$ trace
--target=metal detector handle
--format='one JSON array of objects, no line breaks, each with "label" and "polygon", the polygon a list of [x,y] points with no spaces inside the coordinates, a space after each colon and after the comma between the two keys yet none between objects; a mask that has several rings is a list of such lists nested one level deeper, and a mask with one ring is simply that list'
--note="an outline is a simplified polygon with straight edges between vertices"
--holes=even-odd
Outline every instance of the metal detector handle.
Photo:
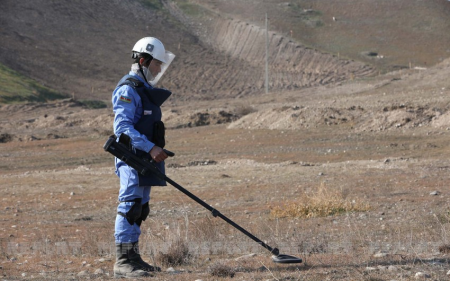
[{"label": "metal detector handle", "polygon": [[175,155],[175,153],[165,149],[162,150],[166,153],[166,155],[170,157],[174,157]]}]

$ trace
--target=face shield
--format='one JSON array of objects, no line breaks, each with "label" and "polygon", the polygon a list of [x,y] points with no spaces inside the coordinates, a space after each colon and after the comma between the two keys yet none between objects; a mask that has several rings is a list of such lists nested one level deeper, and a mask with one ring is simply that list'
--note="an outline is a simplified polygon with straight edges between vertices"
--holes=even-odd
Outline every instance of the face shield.
[{"label": "face shield", "polygon": [[158,82],[165,72],[175,57],[175,55],[169,51],[166,51],[165,53],[165,57],[164,59],[165,61],[166,62],[161,65],[161,70],[157,76],[151,81],[149,83],[154,87]]}]

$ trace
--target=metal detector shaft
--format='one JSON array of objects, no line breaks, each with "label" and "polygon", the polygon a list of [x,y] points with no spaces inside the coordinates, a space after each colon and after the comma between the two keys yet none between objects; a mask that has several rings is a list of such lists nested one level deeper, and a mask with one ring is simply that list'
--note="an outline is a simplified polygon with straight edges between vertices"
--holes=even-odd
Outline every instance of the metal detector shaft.
[{"label": "metal detector shaft", "polygon": [[279,250],[277,248],[273,248],[268,245],[252,234],[240,226],[224,215],[196,196],[166,176],[164,174],[164,179],[176,188],[211,212],[214,217],[219,217],[229,224],[231,225],[256,242],[271,252],[272,254],[277,255],[279,254]]},{"label": "metal detector shaft", "polygon": [[165,175],[155,166],[153,162],[142,159],[136,155],[123,144],[116,142],[116,136],[111,136],[104,145],[104,150],[109,152],[120,159],[143,175],[148,175],[152,174],[157,177],[164,180],[195,201],[211,212],[214,217],[219,217],[256,242],[276,256],[279,256],[279,249],[271,247],[249,232],[199,198]]}]

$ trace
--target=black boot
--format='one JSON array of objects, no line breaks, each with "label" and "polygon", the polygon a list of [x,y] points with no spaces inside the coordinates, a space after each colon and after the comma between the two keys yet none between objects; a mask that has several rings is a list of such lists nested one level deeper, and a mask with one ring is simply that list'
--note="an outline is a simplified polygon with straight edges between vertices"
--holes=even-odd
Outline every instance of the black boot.
[{"label": "black boot", "polygon": [[142,270],[140,266],[135,262],[132,261],[130,257],[135,257],[135,252],[133,248],[133,243],[123,243],[121,244],[116,244],[116,262],[114,265],[114,278],[138,278],[152,276],[146,271]]},{"label": "black boot", "polygon": [[136,243],[132,243],[132,251],[131,249],[129,259],[137,266],[141,268],[139,269],[149,272],[153,272],[155,271],[160,272],[161,270],[161,268],[154,266],[151,265],[147,263],[141,258],[139,248],[138,242],[134,242]]}]

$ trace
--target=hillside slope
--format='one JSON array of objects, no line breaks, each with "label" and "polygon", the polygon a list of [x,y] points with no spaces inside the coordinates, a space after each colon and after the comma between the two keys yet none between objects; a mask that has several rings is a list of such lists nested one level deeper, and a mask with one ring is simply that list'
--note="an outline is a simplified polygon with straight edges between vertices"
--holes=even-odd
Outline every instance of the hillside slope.
[{"label": "hillside slope", "polygon": [[[198,99],[214,99],[226,97],[238,97],[262,93],[264,88],[264,46],[260,43],[264,38],[264,34],[260,27],[253,27],[250,35],[245,28],[240,32],[234,32],[243,28],[247,24],[227,19],[216,18],[210,32],[216,40],[205,40],[209,35],[203,37],[195,34],[185,22],[182,14],[171,13],[175,7],[173,2],[163,1],[158,5],[148,7],[137,1],[99,1],[93,2],[84,0],[51,2],[42,0],[32,1],[15,1],[7,0],[3,2],[4,12],[0,17],[2,42],[0,57],[0,62],[24,75],[31,77],[44,85],[79,99],[98,99],[108,101],[117,81],[128,71],[131,63],[130,50],[133,44],[142,37],[150,35],[161,38],[168,49],[175,53],[177,57],[167,74],[163,78],[160,86],[166,87],[177,93],[172,101]],[[271,53],[282,57],[272,59],[270,87],[273,91],[325,84],[346,79],[350,77],[370,74],[371,69],[359,63],[340,60],[330,55],[317,53],[312,50],[305,50],[300,44],[294,44],[282,36],[271,33]],[[236,46],[220,39],[225,36],[247,43]],[[241,54],[236,54],[234,50],[240,50]]]},{"label": "hillside slope", "polygon": [[264,92],[265,35],[264,16],[267,11],[270,19],[269,34],[269,83],[271,91],[292,90],[335,83],[378,73],[383,69],[403,68],[411,66],[430,66],[450,56],[450,39],[449,28],[450,2],[441,0],[408,2],[403,0],[385,2],[341,0],[328,4],[318,1],[297,0],[288,2],[278,0],[262,1],[187,0],[135,1],[112,1],[102,0],[93,2],[84,0],[51,2],[42,0],[30,1],[4,0],[2,4],[3,12],[0,16],[2,42],[0,56],[0,63],[50,88],[79,99],[96,99],[108,101],[117,81],[128,71],[131,63],[130,49],[137,40],[148,35],[159,37],[177,57],[159,85],[177,93],[170,102],[198,99],[208,100],[258,95]]},{"label": "hillside slope", "polygon": [[354,0],[321,1],[309,0],[271,0],[263,1],[253,0],[249,1],[207,0],[176,0],[180,2],[189,1],[205,7],[209,10],[260,26],[264,24],[265,13],[268,14],[271,30],[309,46],[334,54],[372,64],[383,71],[412,66],[429,67],[438,63],[450,56],[450,20],[450,2],[446,0],[420,0],[416,1],[402,0],[388,1]]},{"label": "hillside slope", "polygon": [[[54,1],[37,1],[2,1],[3,10],[0,21],[1,25],[2,49],[0,56],[1,62],[21,73],[37,80],[43,84],[78,98],[86,98],[109,99],[110,93],[121,76],[127,72],[131,63],[130,51],[134,43],[139,39],[150,34],[156,37],[165,38],[168,45],[173,47],[175,42],[190,46],[194,44],[195,39],[183,33],[175,27],[163,22],[163,16],[156,10],[145,8],[136,1]],[[184,52],[189,52],[191,48],[187,48]],[[164,34],[172,34],[169,38]]]}]

